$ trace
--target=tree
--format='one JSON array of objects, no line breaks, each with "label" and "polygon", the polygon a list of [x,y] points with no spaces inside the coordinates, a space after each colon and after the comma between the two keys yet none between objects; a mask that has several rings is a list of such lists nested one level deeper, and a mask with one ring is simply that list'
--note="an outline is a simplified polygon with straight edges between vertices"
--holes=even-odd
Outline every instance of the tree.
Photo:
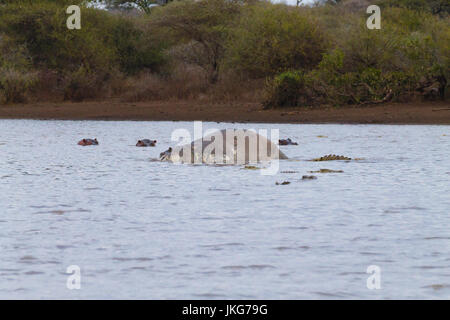
[{"label": "tree", "polygon": [[150,14],[152,7],[160,5],[164,5],[171,1],[172,0],[94,0],[94,2],[97,2],[104,3],[110,8],[119,8],[128,9],[137,8],[147,14]]},{"label": "tree", "polygon": [[189,44],[202,57],[197,57],[202,60],[201,66],[207,70],[210,83],[216,83],[219,77],[219,69],[224,56],[225,44],[229,34],[231,24],[235,19],[240,10],[240,5],[237,1],[223,0],[203,0],[201,1],[189,0],[177,1],[155,11],[152,17],[152,26],[169,31],[173,39],[179,44]]},{"label": "tree", "polygon": [[377,3],[389,7],[403,7],[414,10],[421,11],[429,12],[433,14],[438,15],[444,16],[450,14],[450,4],[449,0],[381,0]]},{"label": "tree", "polygon": [[[40,0],[40,2],[49,3],[53,3],[59,5],[68,5],[66,6],[73,5],[82,5],[90,1],[86,0]],[[32,4],[37,4],[35,3],[39,1],[33,0],[0,0],[0,5],[5,4],[27,4],[31,5]]]},{"label": "tree", "polygon": [[272,76],[278,73],[290,70],[308,70],[316,66],[320,61],[327,46],[327,40],[320,23],[305,11],[285,5],[274,5],[267,3],[261,3],[244,9],[236,26],[232,29],[227,48],[227,64],[253,78]]}]

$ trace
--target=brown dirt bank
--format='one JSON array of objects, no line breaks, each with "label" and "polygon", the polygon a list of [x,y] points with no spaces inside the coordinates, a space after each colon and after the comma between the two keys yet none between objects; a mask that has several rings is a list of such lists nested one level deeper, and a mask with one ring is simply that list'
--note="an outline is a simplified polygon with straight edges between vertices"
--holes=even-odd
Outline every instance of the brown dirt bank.
[{"label": "brown dirt bank", "polygon": [[101,102],[64,103],[38,103],[32,104],[0,106],[0,118],[7,119],[50,119],[73,120],[144,120],[167,121],[191,121],[196,120],[224,122],[256,122],[279,123],[340,123],[407,124],[450,124],[450,102],[411,103],[399,104],[388,104],[371,106],[309,109],[305,108],[295,108],[271,110],[263,110],[259,103],[242,103],[216,104],[194,101],[159,101],[132,103],[126,103],[114,101],[103,101]]}]

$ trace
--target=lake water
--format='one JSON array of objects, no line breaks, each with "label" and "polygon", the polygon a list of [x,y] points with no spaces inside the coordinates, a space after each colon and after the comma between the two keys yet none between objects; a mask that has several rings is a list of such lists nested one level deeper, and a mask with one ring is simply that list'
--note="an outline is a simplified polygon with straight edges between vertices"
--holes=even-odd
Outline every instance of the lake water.
[{"label": "lake water", "polygon": [[[450,298],[450,126],[249,124],[203,123],[204,128],[230,128],[279,129],[280,137],[289,137],[299,142],[298,146],[280,147],[291,160],[281,160],[279,172],[272,176],[238,166],[177,165],[165,162],[150,161],[171,145],[171,132],[179,127],[193,131],[192,122],[67,121],[0,120],[0,298],[67,299],[115,298],[136,299],[307,299]],[[77,265],[81,273],[81,289],[67,289],[67,267]],[[365,160],[320,162],[306,161],[331,153]],[[380,269],[375,275],[380,281],[381,289],[367,289],[368,269],[373,264]],[[159,144],[153,148],[137,148],[134,143],[141,138],[157,139]],[[85,137],[99,139],[100,146],[80,147],[76,142]],[[344,171],[340,173],[308,173],[322,168]],[[316,180],[302,180],[302,175],[316,175]],[[287,185],[275,185],[284,181],[292,182]]]}]

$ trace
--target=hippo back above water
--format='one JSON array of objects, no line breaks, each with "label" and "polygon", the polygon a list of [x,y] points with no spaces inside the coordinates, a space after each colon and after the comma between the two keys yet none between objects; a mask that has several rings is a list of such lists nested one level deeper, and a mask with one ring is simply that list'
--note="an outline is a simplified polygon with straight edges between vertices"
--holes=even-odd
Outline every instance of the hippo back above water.
[{"label": "hippo back above water", "polygon": [[267,161],[281,159],[289,159],[286,155],[279,150],[278,146],[264,136],[259,134],[252,130],[236,129],[223,130],[217,131],[202,138],[196,140],[189,144],[172,148],[160,154],[160,160],[165,161],[188,163],[208,163],[241,164]]}]

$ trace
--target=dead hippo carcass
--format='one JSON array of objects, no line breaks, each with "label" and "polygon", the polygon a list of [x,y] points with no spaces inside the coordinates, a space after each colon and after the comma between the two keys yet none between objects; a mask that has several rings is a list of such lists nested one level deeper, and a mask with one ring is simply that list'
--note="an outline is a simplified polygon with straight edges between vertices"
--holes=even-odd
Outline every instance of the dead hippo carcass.
[{"label": "dead hippo carcass", "polygon": [[244,164],[262,162],[281,159],[289,159],[284,153],[279,150],[278,146],[262,135],[253,130],[235,129],[224,129],[205,136],[190,143],[172,148],[160,154],[160,160],[165,161],[198,164],[202,163],[211,164]]}]

